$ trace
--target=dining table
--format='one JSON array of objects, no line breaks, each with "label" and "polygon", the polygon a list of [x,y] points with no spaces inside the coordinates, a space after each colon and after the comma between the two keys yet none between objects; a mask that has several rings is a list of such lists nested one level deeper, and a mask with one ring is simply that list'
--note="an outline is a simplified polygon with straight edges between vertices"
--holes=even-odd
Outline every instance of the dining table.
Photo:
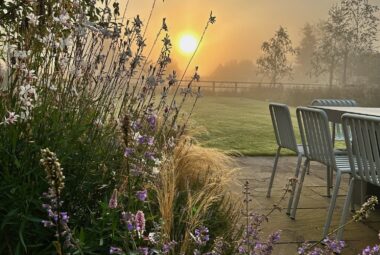
[{"label": "dining table", "polygon": [[[342,115],[346,113],[358,114],[370,116],[380,117],[380,107],[362,107],[340,106],[311,106],[309,107],[321,109],[326,112],[329,121],[335,123],[342,123]],[[373,195],[380,197],[380,187],[364,182],[355,180],[354,186],[354,190],[353,199],[354,203],[360,205],[364,203],[368,196]]]},{"label": "dining table", "polygon": [[341,118],[343,114],[348,113],[365,115],[370,116],[376,116],[380,117],[380,108],[376,107],[361,107],[341,106],[312,106],[310,107],[321,109],[325,111],[328,117],[329,121],[336,123],[341,123]]}]

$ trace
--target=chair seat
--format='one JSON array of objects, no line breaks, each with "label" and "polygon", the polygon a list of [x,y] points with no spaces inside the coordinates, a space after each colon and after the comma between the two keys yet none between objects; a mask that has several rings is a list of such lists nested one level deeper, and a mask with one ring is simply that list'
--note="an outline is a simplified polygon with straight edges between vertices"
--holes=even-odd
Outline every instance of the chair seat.
[{"label": "chair seat", "polygon": [[303,155],[305,155],[303,145],[301,144],[297,144],[297,148],[299,153]]},{"label": "chair seat", "polygon": [[[337,155],[347,155],[347,151],[346,150],[338,149],[334,149],[334,154]],[[301,144],[297,144],[297,146],[298,152],[304,156],[305,155],[303,145]]]},{"label": "chair seat", "polygon": [[344,155],[338,154],[339,155],[335,155],[335,159],[337,167],[342,173],[346,173],[351,172],[351,169],[349,161],[348,155]]}]

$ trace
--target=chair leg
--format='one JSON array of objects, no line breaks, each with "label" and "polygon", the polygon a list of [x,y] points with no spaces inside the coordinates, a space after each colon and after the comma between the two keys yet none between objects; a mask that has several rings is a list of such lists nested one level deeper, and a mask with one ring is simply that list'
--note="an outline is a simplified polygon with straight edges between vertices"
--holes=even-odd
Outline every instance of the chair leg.
[{"label": "chair leg", "polygon": [[307,175],[310,175],[310,163],[307,168]]},{"label": "chair leg", "polygon": [[269,185],[267,193],[267,195],[268,199],[271,195],[271,191],[275,175],[277,168],[277,166],[280,154],[281,148],[281,146],[279,146],[276,153],[274,164],[271,176]]},{"label": "chair leg", "polygon": [[[289,215],[290,215],[291,206],[293,201],[295,188],[296,188],[296,184],[295,184],[290,188],[292,188],[291,193],[289,200],[286,214]],[[295,173],[295,177],[298,178],[301,166],[302,160],[302,154],[298,154],[297,164]]]},{"label": "chair leg", "polygon": [[329,165],[327,168],[327,177],[326,175],[327,183],[327,194],[326,192],[327,197],[331,197],[331,189],[330,191],[332,184],[331,186],[332,180],[331,175],[332,169]]},{"label": "chair leg", "polygon": [[341,179],[341,171],[338,170],[336,176],[336,181],[335,186],[333,191],[333,195],[331,199],[327,215],[323,231],[323,237],[326,237],[328,233],[329,228],[331,223],[332,218],[334,209],[336,204],[336,200],[338,195]]},{"label": "chair leg", "polygon": [[350,204],[353,191],[354,183],[354,179],[351,177],[350,179],[348,192],[347,195],[344,205],[342,215],[341,217],[339,226],[340,228],[337,233],[337,240],[342,240],[343,233],[344,229],[344,224],[346,223],[347,215],[349,211]]},{"label": "chair leg", "polygon": [[[296,212],[298,205],[299,200],[301,191],[302,191],[302,188],[307,168],[310,163],[310,159],[306,159],[302,170],[300,179],[298,181],[297,187],[295,192],[295,196],[294,196],[291,208],[291,212],[290,217],[291,219],[295,219]],[[288,209],[289,211],[289,208]]]},{"label": "chair leg", "polygon": [[336,124],[334,123],[332,123],[332,144],[335,149],[335,143],[336,129]]}]

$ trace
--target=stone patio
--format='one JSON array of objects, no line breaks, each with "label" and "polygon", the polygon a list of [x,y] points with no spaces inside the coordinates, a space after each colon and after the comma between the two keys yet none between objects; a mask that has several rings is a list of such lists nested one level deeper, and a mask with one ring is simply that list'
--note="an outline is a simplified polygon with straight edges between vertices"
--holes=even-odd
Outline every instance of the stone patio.
[{"label": "stone patio", "polygon": [[[295,221],[291,219],[285,214],[288,198],[279,205],[284,209],[281,212],[277,211],[270,216],[269,223],[264,224],[264,236],[273,231],[280,229],[282,230],[281,240],[280,244],[276,247],[274,254],[297,254],[297,247],[305,241],[318,241],[322,236],[322,231],[330,200],[326,195],[326,167],[312,162],[310,170],[310,175],[306,175],[297,213]],[[293,176],[296,163],[296,157],[281,157],[278,166],[277,174],[273,186],[271,198],[266,198],[266,194],[274,158],[272,157],[242,157],[238,159],[240,169],[238,172],[238,182],[233,185],[233,191],[241,194],[243,183],[248,180],[251,188],[252,198],[251,206],[254,211],[261,213],[268,212],[283,194],[285,186],[289,177]],[[344,237],[347,246],[342,254],[358,254],[362,249],[368,245],[373,245],[380,242],[378,238],[378,231],[380,228],[380,211],[372,213],[370,218],[362,223],[352,223],[345,228]],[[341,213],[341,209],[343,205],[348,184],[347,178],[344,178],[341,185],[340,194],[337,200],[337,206],[335,210],[331,230],[337,227]]]}]

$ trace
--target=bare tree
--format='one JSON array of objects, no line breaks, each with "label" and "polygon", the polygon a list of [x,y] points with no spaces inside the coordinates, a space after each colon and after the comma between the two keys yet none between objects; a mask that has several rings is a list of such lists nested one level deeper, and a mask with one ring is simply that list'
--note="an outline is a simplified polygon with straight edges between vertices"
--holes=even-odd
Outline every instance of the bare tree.
[{"label": "bare tree", "polygon": [[314,70],[317,75],[327,72],[329,73],[329,83],[332,87],[335,73],[340,66],[342,73],[341,81],[343,86],[347,84],[348,70],[352,64],[352,60],[361,54],[367,54],[373,51],[373,45],[376,40],[378,28],[378,18],[375,16],[379,9],[378,7],[368,3],[368,0],[342,0],[339,5],[334,5],[330,10],[328,19],[321,27],[321,35],[314,57],[313,62]]},{"label": "bare tree", "polygon": [[257,59],[257,64],[259,71],[271,78],[271,83],[275,85],[278,81],[280,79],[286,75],[289,75],[292,71],[292,67],[288,60],[288,54],[292,55],[296,54],[296,50],[292,47],[292,43],[286,30],[281,26],[275,33],[275,35],[270,40],[263,43],[261,48],[263,52],[263,56]]}]

